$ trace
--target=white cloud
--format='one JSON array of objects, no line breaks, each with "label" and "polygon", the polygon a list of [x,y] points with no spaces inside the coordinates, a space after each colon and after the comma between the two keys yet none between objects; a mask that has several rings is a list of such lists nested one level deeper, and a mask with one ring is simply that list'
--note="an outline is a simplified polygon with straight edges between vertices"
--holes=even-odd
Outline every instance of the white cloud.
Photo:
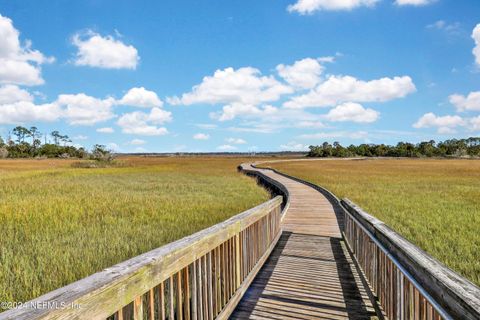
[{"label": "white cloud", "polygon": [[221,113],[210,113],[211,118],[216,119],[220,121],[225,121],[232,120],[238,116],[247,117],[262,117],[270,115],[274,113],[278,112],[278,109],[272,106],[266,105],[268,106],[259,107],[249,104],[233,103],[223,107]]},{"label": "white cloud", "polygon": [[478,117],[471,118],[469,121],[470,129],[475,131],[479,131],[480,129],[480,116],[476,116]]},{"label": "white cloud", "polygon": [[303,129],[322,128],[326,126],[322,122],[325,116],[307,112],[301,109],[281,109],[275,108],[267,113],[262,113],[255,115],[241,116],[247,119],[241,123],[241,126],[230,128],[230,130],[240,132],[246,132],[269,133],[276,132],[282,129],[289,128],[298,128]]},{"label": "white cloud", "polygon": [[[310,58],[306,58],[301,60],[296,61],[293,65],[289,65],[279,64],[276,69],[280,77],[282,77],[286,82],[295,87],[303,89],[309,89],[313,87],[319,83],[321,75],[324,70],[324,66],[322,66],[320,62],[322,58],[316,59]],[[324,57],[322,61],[326,61],[325,58],[330,58],[333,63],[334,57]]]},{"label": "white cloud", "polygon": [[142,145],[146,144],[146,141],[141,139],[135,139],[131,140],[128,144],[133,145]]},{"label": "white cloud", "polygon": [[113,152],[120,152],[121,150],[120,146],[118,144],[111,142],[106,145],[107,149],[111,150]]},{"label": "white cloud", "polygon": [[236,147],[231,145],[225,144],[226,145],[221,145],[217,147],[218,150],[223,151],[232,151],[237,149]]},{"label": "white cloud", "polygon": [[365,109],[361,104],[355,103],[347,102],[336,107],[330,110],[326,117],[329,121],[339,122],[350,121],[360,123],[368,123],[375,122],[379,117],[379,112],[369,108]]},{"label": "white cloud", "polygon": [[335,131],[331,132],[322,132],[311,134],[304,134],[299,136],[299,138],[304,139],[312,140],[331,139],[347,138],[352,139],[358,140],[361,139],[366,139],[368,136],[368,132],[362,131],[356,131],[352,132],[348,131]]},{"label": "white cloud", "polygon": [[87,136],[83,135],[78,135],[72,138],[75,140],[87,140],[88,138]]},{"label": "white cloud", "polygon": [[100,128],[96,129],[96,132],[102,133],[106,133],[111,134],[109,133],[114,133],[114,129],[110,127],[103,127],[105,128]]},{"label": "white cloud", "polygon": [[290,143],[280,145],[280,149],[282,150],[289,151],[306,151],[309,149],[309,145],[295,142],[296,141],[291,141],[293,142],[288,142]]},{"label": "white cloud", "polygon": [[155,92],[147,90],[143,87],[136,87],[130,89],[123,97],[122,99],[118,101],[119,104],[137,107],[142,107],[146,108],[155,107],[163,107],[163,102],[159,98]]},{"label": "white cloud", "polygon": [[18,102],[20,101],[31,102],[33,101],[33,96],[27,91],[18,87],[19,86],[13,85],[3,85],[5,86],[0,86],[0,105]]},{"label": "white cloud", "polygon": [[457,111],[480,111],[480,91],[475,91],[477,92],[470,92],[466,98],[465,96],[458,94],[454,94],[449,96],[449,100],[451,104],[452,104],[456,107]]},{"label": "white cloud", "polygon": [[122,128],[123,133],[133,134],[149,136],[158,136],[167,134],[168,130],[164,127],[159,127],[155,125],[159,124],[160,125],[167,122],[171,121],[171,112],[166,111],[156,107],[151,109],[150,113],[139,112],[139,111],[123,114],[116,123]]},{"label": "white cloud", "polygon": [[297,122],[295,127],[298,128],[323,128],[326,126],[320,121],[300,121],[298,122]]},{"label": "white cloud", "polygon": [[55,104],[50,103],[48,104],[37,105],[29,101],[17,101],[17,102],[0,105],[0,124],[19,124],[35,122],[50,122],[58,120],[61,114],[61,109]]},{"label": "white cloud", "polygon": [[207,140],[211,137],[207,134],[202,133],[198,133],[193,135],[193,139],[198,140]]},{"label": "white cloud", "polygon": [[411,93],[416,91],[415,85],[410,77],[406,76],[390,78],[384,78],[368,81],[359,80],[351,76],[331,76],[324,82],[304,95],[296,96],[283,104],[286,108],[321,107],[332,106],[340,103],[349,101],[354,102],[383,102],[398,98],[402,98]]},{"label": "white cloud", "polygon": [[104,37],[88,29],[86,32],[82,34],[78,33],[73,36],[71,43],[77,47],[77,52],[74,61],[75,65],[96,67],[110,69],[136,69],[139,59],[137,49],[131,45],[126,45],[121,41],[110,35]]},{"label": "white cloud", "polygon": [[351,10],[358,7],[364,6],[368,7],[372,7],[381,0],[298,0],[295,4],[289,5],[287,9],[290,12],[297,12],[301,14],[310,14],[315,11],[326,10]]},{"label": "white cloud", "polygon": [[251,67],[244,67],[236,70],[232,68],[228,68],[215,71],[214,75],[204,77],[201,83],[193,87],[191,92],[183,94],[180,98],[176,97],[166,99],[171,104],[178,104],[189,105],[202,103],[211,104],[232,104],[234,103],[246,105],[255,105],[265,102],[278,100],[284,94],[292,93],[293,89],[281,83],[272,76],[262,76],[259,70]]},{"label": "white cloud", "polygon": [[448,127],[439,127],[437,130],[438,133],[441,134],[453,134],[457,132],[455,129]]},{"label": "white cloud", "polygon": [[472,38],[474,39],[475,45],[475,46],[472,52],[475,57],[475,60],[476,64],[480,66],[480,24],[477,24],[472,33]]},{"label": "white cloud", "polygon": [[60,119],[62,112],[61,108],[55,103],[47,103],[38,105],[34,103],[34,98],[29,92],[14,85],[5,85],[0,87],[0,124],[21,124],[35,122],[52,122]]},{"label": "white cloud", "polygon": [[0,15],[0,84],[38,85],[45,83],[41,76],[41,64],[54,62],[54,58],[45,57],[41,52],[31,49],[31,42],[27,40],[23,46],[19,39],[20,33],[13,25],[12,19]]},{"label": "white cloud", "polygon": [[[34,121],[53,121],[61,119],[65,119],[70,125],[84,125],[88,126],[117,117],[113,111],[113,107],[125,103],[136,106],[151,106],[147,121],[156,124],[162,124],[171,120],[171,113],[154,106],[155,105],[161,105],[161,101],[155,99],[156,96],[151,95],[150,92],[141,88],[133,88],[120,100],[116,100],[112,97],[101,99],[90,96],[83,93],[75,94],[62,94],[58,96],[56,100],[51,103],[39,105],[34,103],[34,96],[27,91],[16,86],[8,84],[0,87],[0,111],[4,118],[0,120],[6,123],[24,123]],[[139,93],[146,93],[141,100],[137,94]],[[136,92],[132,89],[142,89]],[[40,110],[45,113],[41,115]]]},{"label": "white cloud", "polygon": [[397,5],[401,6],[406,5],[421,6],[430,4],[435,2],[437,0],[396,0],[395,3]]},{"label": "white cloud", "polygon": [[415,123],[413,125],[414,128],[428,128],[433,127],[437,128],[439,133],[452,133],[454,128],[456,127],[465,125],[465,121],[461,117],[457,115],[451,116],[452,115],[442,116],[438,116],[431,112],[426,114],[425,114]]},{"label": "white cloud", "polygon": [[447,23],[447,22],[443,20],[439,20],[431,24],[427,25],[428,30],[429,29],[434,29],[443,31],[450,35],[454,35],[459,34],[461,30],[460,28],[460,24],[459,22],[451,23]]},{"label": "white cloud", "polygon": [[98,99],[87,95],[83,93],[78,94],[63,94],[59,95],[55,103],[59,106],[65,108],[63,112],[63,118],[64,116],[71,125],[92,125],[96,123],[106,121],[116,116],[112,111],[112,107],[115,103],[115,99],[109,97],[105,99]]},{"label": "white cloud", "polygon": [[244,144],[248,143],[243,139],[239,138],[229,138],[225,139],[226,142],[230,144]]}]

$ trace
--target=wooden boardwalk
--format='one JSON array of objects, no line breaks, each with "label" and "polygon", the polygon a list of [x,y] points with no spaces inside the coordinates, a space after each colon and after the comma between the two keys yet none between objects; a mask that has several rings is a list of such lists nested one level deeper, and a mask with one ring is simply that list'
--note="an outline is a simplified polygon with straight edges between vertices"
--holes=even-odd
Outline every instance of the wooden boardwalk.
[{"label": "wooden boardwalk", "polygon": [[341,219],[339,212],[320,192],[306,185],[280,175],[270,170],[254,169],[281,183],[288,189],[290,196],[290,206],[286,213],[282,223],[283,233],[275,249],[258,274],[232,315],[230,319],[369,319],[376,316],[375,311],[355,266],[347,250],[340,231]]}]

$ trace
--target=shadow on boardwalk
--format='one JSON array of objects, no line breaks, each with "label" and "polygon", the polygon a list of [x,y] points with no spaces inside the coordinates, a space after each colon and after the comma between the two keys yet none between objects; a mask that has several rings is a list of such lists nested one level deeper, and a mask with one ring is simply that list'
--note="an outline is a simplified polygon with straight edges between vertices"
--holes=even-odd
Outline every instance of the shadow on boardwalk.
[{"label": "shadow on boardwalk", "polygon": [[375,315],[374,309],[370,303],[357,272],[342,240],[338,238],[295,233],[284,231],[276,247],[248,290],[232,315],[230,319],[369,319]]}]

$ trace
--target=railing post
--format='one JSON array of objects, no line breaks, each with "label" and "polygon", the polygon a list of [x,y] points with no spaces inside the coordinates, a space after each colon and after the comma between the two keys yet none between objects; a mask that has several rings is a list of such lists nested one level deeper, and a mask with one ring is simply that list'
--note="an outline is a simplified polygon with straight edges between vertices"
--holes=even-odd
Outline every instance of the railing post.
[{"label": "railing post", "polygon": [[143,320],[143,296],[140,296],[136,298],[134,302],[134,320]]},{"label": "railing post", "polygon": [[235,235],[235,243],[236,243],[235,247],[236,251],[235,253],[236,257],[235,262],[236,260],[236,269],[235,267],[236,273],[236,289],[238,289],[240,287],[241,283],[241,264],[240,245],[240,233],[239,233]]}]

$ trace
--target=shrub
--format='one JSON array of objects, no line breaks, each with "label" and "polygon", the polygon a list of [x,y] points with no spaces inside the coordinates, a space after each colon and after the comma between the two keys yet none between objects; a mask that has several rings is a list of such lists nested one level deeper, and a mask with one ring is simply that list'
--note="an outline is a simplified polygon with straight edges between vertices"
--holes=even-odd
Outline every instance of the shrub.
[{"label": "shrub", "polygon": [[8,150],[4,147],[0,147],[0,158],[7,158],[9,153],[8,154]]}]

